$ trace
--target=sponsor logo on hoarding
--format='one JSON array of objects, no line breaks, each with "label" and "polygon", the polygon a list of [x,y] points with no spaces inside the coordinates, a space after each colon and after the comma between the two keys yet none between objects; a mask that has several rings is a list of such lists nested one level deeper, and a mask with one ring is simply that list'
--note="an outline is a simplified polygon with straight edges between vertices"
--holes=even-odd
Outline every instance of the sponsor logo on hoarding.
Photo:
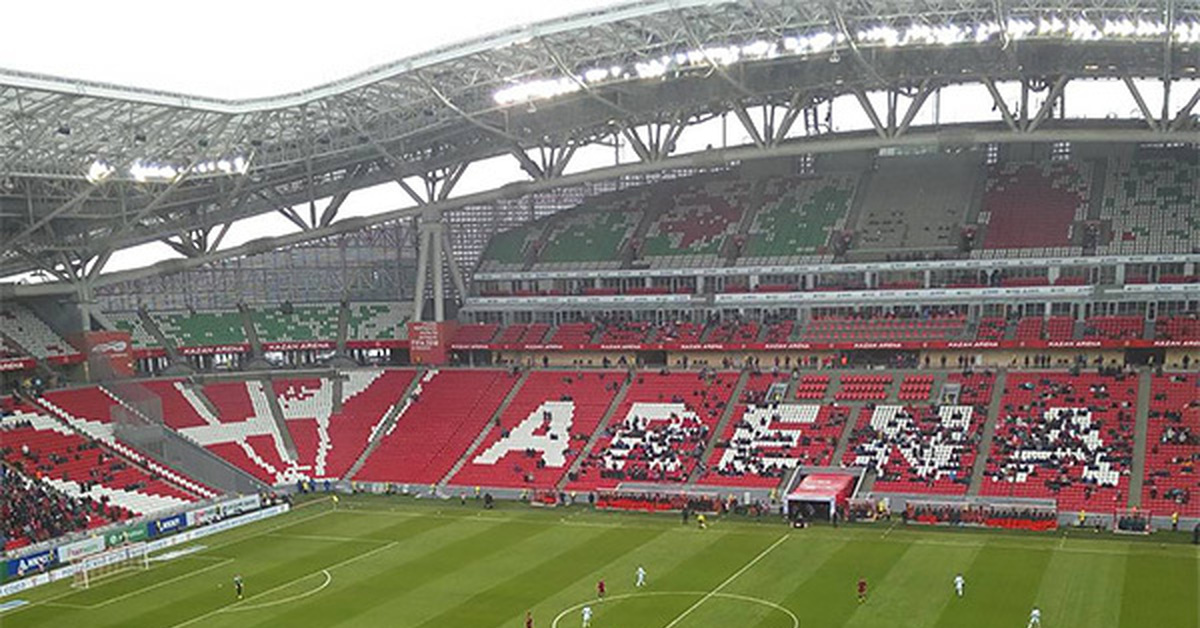
[{"label": "sponsor logo on hoarding", "polygon": [[123,340],[115,340],[94,345],[91,349],[92,353],[112,353],[117,354],[127,352],[129,348],[129,343]]}]

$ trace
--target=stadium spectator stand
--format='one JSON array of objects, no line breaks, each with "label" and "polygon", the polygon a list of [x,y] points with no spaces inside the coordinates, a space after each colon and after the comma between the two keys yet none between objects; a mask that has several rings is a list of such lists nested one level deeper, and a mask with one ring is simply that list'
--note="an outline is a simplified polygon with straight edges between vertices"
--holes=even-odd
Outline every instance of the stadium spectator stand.
[{"label": "stadium spectator stand", "polygon": [[351,303],[347,325],[347,336],[349,340],[398,340],[407,338],[407,331],[405,324],[409,317],[410,307],[398,303]]},{"label": "stadium spectator stand", "polygon": [[573,490],[612,489],[623,482],[682,483],[699,463],[708,440],[732,394],[737,373],[706,373],[641,373],[636,375],[606,432],[601,435],[567,487]]},{"label": "stadium spectator stand", "polygon": [[978,257],[1022,255],[1037,256],[1071,255],[1080,253],[1082,248],[1072,242],[1072,228],[1075,221],[1085,219],[1091,184],[1091,166],[1085,163],[1056,163],[1035,164],[1008,163],[991,167],[978,222],[986,227],[981,251],[973,252]]},{"label": "stadium spectator stand", "polygon": [[69,343],[50,328],[29,309],[16,303],[4,303],[0,308],[0,334],[15,342],[28,355],[41,359],[54,356],[63,356],[78,353]]},{"label": "stadium spectator stand", "polygon": [[536,240],[535,246],[539,247],[537,260],[532,269],[541,270],[591,268],[616,268],[620,266],[620,253],[628,244],[643,215],[643,210],[648,203],[648,192],[635,191],[597,199],[585,206],[554,216],[545,229],[543,237]]},{"label": "stadium spectator stand", "polygon": [[537,489],[553,489],[584,447],[610,405],[622,379],[621,373],[588,371],[535,371],[530,373],[500,417],[498,424],[489,427],[487,437],[449,482],[457,486],[514,487]]},{"label": "stadium spectator stand", "polygon": [[[0,547],[7,552],[74,532],[96,527],[126,518],[129,513],[115,506],[108,506],[93,500],[70,496],[5,464],[0,464]],[[0,433],[7,428],[0,427]]]},{"label": "stadium spectator stand", "polygon": [[[1200,375],[1194,373],[1166,373],[1152,376],[1151,400],[1149,404],[1145,480],[1142,492],[1142,507],[1150,510],[1153,515],[1166,516],[1176,512],[1189,517],[1200,516],[1200,398]],[[1193,491],[1197,494],[1197,501],[1191,501]]]},{"label": "stadium spectator stand", "polygon": [[340,306],[336,304],[314,305],[296,305],[287,304],[280,306],[252,308],[252,321],[261,342],[290,342],[323,340],[328,341],[336,341],[338,337],[338,323]]},{"label": "stadium spectator stand", "polygon": [[873,401],[881,401],[887,398],[887,389],[892,383],[893,379],[891,375],[856,375],[848,374],[841,377],[839,390],[835,394],[835,399],[839,401],[848,400]]},{"label": "stadium spectator stand", "polygon": [[770,177],[763,182],[762,203],[748,229],[746,241],[738,261],[738,265],[777,265],[832,260],[832,254],[829,245],[831,234],[845,229],[845,222],[857,183],[857,177],[852,175],[830,175],[805,177]]},{"label": "stadium spectator stand", "polygon": [[1110,224],[1112,240],[1097,246],[1097,253],[1115,255],[1186,254],[1200,250],[1200,214],[1196,210],[1200,196],[1200,170],[1195,163],[1173,159],[1113,158],[1108,161],[1105,188],[1099,217]]},{"label": "stadium spectator stand", "polygon": [[1137,381],[1133,376],[1089,374],[1038,373],[1009,373],[981,493],[985,495],[1056,499],[1059,509],[1073,512],[1080,509],[1109,512],[1124,503],[1128,472],[1132,463]]},{"label": "stadium spectator stand", "polygon": [[653,267],[705,267],[718,265],[727,238],[735,234],[748,204],[753,185],[749,181],[731,180],[696,183],[674,193],[674,205],[655,219],[649,226],[641,246],[640,255]]},{"label": "stadium spectator stand", "polygon": [[906,341],[956,340],[965,333],[967,321],[965,317],[956,314],[902,317],[896,316],[869,317],[865,316],[853,317],[827,316],[814,319],[808,323],[802,335],[803,340],[810,342]]},{"label": "stadium spectator stand", "polygon": [[1085,322],[1084,338],[1099,338],[1113,340],[1123,340],[1138,339],[1142,337],[1145,327],[1145,318],[1133,316],[1097,316],[1087,318]]},{"label": "stadium spectator stand", "polygon": [[947,494],[963,495],[968,488],[975,458],[981,419],[970,405],[916,406],[881,405],[862,409],[843,460],[843,464],[864,466],[878,474],[872,490],[884,492]]},{"label": "stadium spectator stand", "polygon": [[195,312],[153,313],[154,318],[164,335],[177,346],[183,347],[243,344],[247,342],[241,316],[238,311],[199,311]]},{"label": "stadium spectator stand", "polygon": [[463,344],[485,344],[491,342],[499,329],[499,325],[491,323],[481,323],[479,324],[470,324],[458,326],[454,337],[454,343]]},{"label": "stadium spectator stand", "polygon": [[1158,319],[1155,323],[1156,338],[1167,340],[1195,340],[1200,339],[1200,318],[1194,316],[1177,316]]},{"label": "stadium spectator stand", "polygon": [[488,423],[515,381],[514,375],[506,371],[488,370],[429,370],[422,376],[411,396],[405,402],[396,421],[355,476],[355,480],[424,485],[441,481]]},{"label": "stadium spectator stand", "polygon": [[155,347],[159,344],[153,336],[145,327],[139,317],[138,312],[106,312],[106,316],[111,320],[116,329],[130,333],[132,345],[135,349],[142,349]]},{"label": "stadium spectator stand", "polygon": [[796,387],[795,398],[803,400],[821,400],[825,398],[830,381],[830,375],[812,374],[806,374],[801,377]]},{"label": "stadium spectator stand", "polygon": [[926,255],[933,251],[949,252],[957,249],[962,226],[977,182],[982,174],[977,161],[953,154],[936,154],[897,158],[877,158],[864,195],[859,219],[854,229],[855,236],[854,247],[856,251],[873,251],[905,255],[911,254]]}]

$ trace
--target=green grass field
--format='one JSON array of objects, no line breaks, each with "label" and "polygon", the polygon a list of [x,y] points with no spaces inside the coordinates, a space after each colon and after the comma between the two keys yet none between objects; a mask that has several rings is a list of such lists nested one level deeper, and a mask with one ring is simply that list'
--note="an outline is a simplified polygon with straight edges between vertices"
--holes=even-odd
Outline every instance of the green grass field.
[{"label": "green grass field", "polygon": [[[1025,627],[1031,606],[1041,605],[1046,628],[1123,626],[1173,628],[1197,627],[1200,610],[1197,548],[1165,533],[1166,541],[1073,531],[1048,535],[914,528],[885,524],[792,530],[777,521],[716,520],[703,532],[670,516],[593,513],[583,509],[541,510],[510,503],[490,512],[454,501],[438,503],[371,497],[343,499],[336,512],[327,502],[308,503],[289,514],[206,539],[202,551],[139,571],[125,572],[84,591],[59,583],[17,596],[30,604],[0,615],[3,628],[236,626],[471,627],[523,626],[525,610],[532,610],[537,626],[580,627],[580,605],[593,605],[593,627],[693,628],[703,626],[795,627]],[[854,589],[859,575],[871,583],[868,602],[857,604]],[[958,570],[966,574],[966,597],[955,598],[951,581]],[[236,602],[231,579],[240,572],[247,584],[246,599]],[[633,585],[638,563],[648,570],[648,586],[639,591]],[[595,583],[602,577],[608,582],[608,600],[595,602]]]}]

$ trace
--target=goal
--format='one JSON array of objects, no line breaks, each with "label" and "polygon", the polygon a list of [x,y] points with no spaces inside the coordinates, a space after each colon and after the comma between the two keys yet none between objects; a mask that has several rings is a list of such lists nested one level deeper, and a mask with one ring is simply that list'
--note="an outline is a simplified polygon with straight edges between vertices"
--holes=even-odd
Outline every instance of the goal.
[{"label": "goal", "polygon": [[1150,534],[1153,530],[1153,522],[1151,510],[1134,508],[1119,508],[1114,511],[1112,523],[1112,529],[1114,533],[1125,534]]},{"label": "goal", "polygon": [[138,543],[93,555],[80,560],[78,564],[78,569],[74,575],[72,587],[86,589],[105,578],[130,570],[145,570],[149,568],[149,552],[145,543]]}]

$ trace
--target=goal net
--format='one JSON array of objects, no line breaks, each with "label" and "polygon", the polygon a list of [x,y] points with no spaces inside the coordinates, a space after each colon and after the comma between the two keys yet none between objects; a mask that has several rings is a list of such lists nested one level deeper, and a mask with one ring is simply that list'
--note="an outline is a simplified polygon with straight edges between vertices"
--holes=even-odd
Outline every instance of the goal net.
[{"label": "goal net", "polygon": [[80,560],[78,564],[78,571],[74,574],[72,586],[76,588],[85,589],[104,579],[129,570],[144,570],[149,568],[149,553],[146,544],[139,543],[96,554]]},{"label": "goal net", "polygon": [[1154,530],[1151,510],[1136,508],[1119,508],[1115,510],[1112,522],[1112,529],[1114,533],[1127,534],[1149,534]]}]

